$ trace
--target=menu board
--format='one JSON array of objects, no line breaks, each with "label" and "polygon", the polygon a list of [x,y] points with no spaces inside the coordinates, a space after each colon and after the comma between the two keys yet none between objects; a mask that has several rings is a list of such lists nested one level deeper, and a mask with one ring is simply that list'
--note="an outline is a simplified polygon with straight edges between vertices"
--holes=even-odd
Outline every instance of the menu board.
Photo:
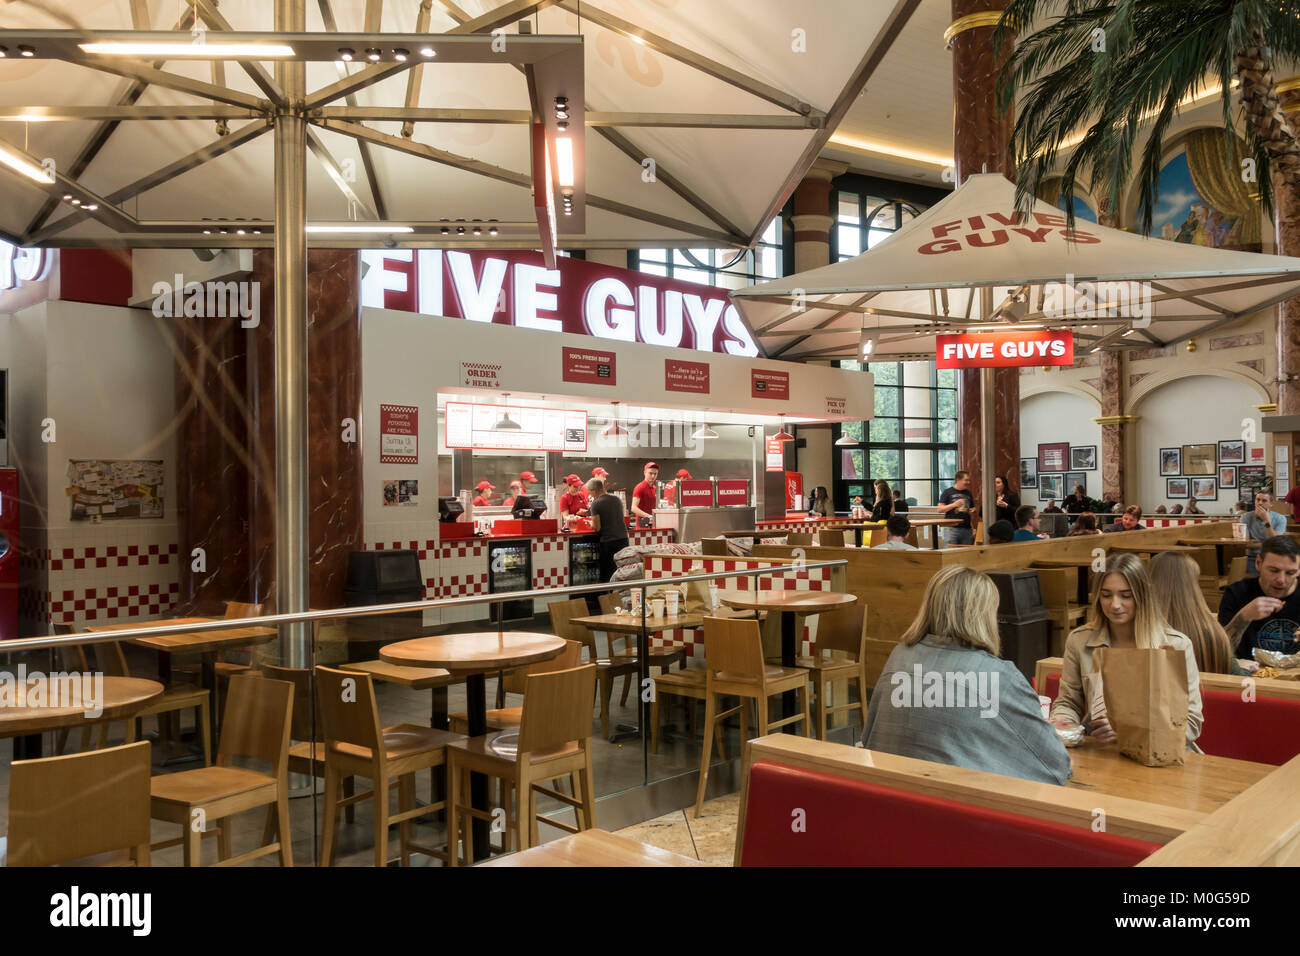
[{"label": "menu board", "polygon": [[581,452],[587,450],[587,412],[580,410],[535,408],[519,405],[485,405],[447,401],[445,408],[445,444],[447,448],[467,449]]}]

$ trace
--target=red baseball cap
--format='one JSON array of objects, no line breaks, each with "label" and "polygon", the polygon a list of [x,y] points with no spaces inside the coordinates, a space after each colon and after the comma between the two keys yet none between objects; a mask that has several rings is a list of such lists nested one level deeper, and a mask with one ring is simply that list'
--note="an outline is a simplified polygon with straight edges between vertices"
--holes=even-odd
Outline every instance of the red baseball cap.
[{"label": "red baseball cap", "polygon": [[689,472],[689,471],[683,468],[676,473],[676,477],[682,479],[689,479],[692,477]]},{"label": "red baseball cap", "polygon": [[592,470],[593,477],[604,477],[609,475],[608,471],[602,467],[598,466]]},{"label": "red baseball cap", "polygon": [[490,489],[495,490],[495,487],[486,480],[483,480],[476,486],[477,490],[481,491]]},{"label": "red baseball cap", "polygon": [[510,483],[510,489],[523,489],[523,484],[520,480],[515,480]]},{"label": "red baseball cap", "polygon": [[582,484],[582,479],[578,475],[574,474],[570,474],[565,478],[566,484]]},{"label": "red baseball cap", "polygon": [[532,471],[525,471],[520,474],[520,481],[531,483],[536,483],[538,480]]},{"label": "red baseball cap", "polygon": [[645,464],[644,469],[655,468],[653,469],[658,469],[659,465],[652,461]]}]

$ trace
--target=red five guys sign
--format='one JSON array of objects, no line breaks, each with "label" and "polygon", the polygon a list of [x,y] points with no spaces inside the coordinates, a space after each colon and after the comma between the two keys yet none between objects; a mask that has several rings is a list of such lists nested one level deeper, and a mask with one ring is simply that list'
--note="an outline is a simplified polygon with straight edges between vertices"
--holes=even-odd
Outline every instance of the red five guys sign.
[{"label": "red five guys sign", "polygon": [[1026,330],[1015,332],[954,334],[936,336],[936,350],[937,368],[944,369],[1031,366],[1070,366],[1074,362],[1072,333],[1067,331]]}]

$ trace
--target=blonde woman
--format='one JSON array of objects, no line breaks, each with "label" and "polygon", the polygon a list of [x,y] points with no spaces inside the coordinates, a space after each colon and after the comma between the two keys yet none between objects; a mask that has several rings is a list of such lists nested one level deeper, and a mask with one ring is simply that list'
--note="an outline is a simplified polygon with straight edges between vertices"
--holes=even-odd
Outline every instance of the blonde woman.
[{"label": "blonde woman", "polygon": [[1196,750],[1194,742],[1200,733],[1203,717],[1197,664],[1192,644],[1188,637],[1169,626],[1153,594],[1149,576],[1141,560],[1134,553],[1111,556],[1084,625],[1074,630],[1067,638],[1059,694],[1051,710],[1052,722],[1064,724],[1084,724],[1089,734],[1103,741],[1114,740],[1116,736],[1104,713],[1090,714],[1082,677],[1094,671],[1093,654],[1097,647],[1140,648],[1175,647],[1186,655],[1189,700],[1186,730],[1190,749]]},{"label": "blonde woman", "polygon": [[998,591],[989,576],[977,570],[958,564],[939,571],[927,585],[918,614],[889,657],[872,694],[862,741],[868,749],[1043,782],[1063,784],[1072,773],[1069,756],[1053,728],[1043,719],[1040,702],[1026,679],[1011,662],[1001,659],[997,621]]},{"label": "blonde woman", "polygon": [[1149,572],[1155,601],[1171,628],[1186,635],[1191,643],[1199,671],[1243,676],[1248,674],[1236,661],[1228,635],[1213,613],[1207,607],[1200,588],[1200,568],[1190,556],[1184,553],[1164,552],[1154,556],[1150,563]]}]

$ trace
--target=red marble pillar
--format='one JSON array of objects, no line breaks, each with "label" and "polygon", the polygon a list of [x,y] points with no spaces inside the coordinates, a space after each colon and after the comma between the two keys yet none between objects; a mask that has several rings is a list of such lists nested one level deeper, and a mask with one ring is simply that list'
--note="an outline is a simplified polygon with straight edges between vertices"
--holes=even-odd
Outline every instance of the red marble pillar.
[{"label": "red marble pillar", "polygon": [[847,171],[847,164],[818,160],[809,170],[792,195],[792,216],[791,223],[794,233],[794,256],[795,272],[801,272],[830,264],[830,232],[834,224],[834,213],[831,207],[832,178]]},{"label": "red marble pillar", "polygon": [[226,600],[252,601],[254,590],[249,574],[249,398],[246,376],[246,339],[251,332],[241,328],[239,316],[227,318],[186,317],[173,321],[178,450],[177,512],[180,540],[180,615],[222,614]]},{"label": "red marble pillar", "polygon": [[1120,502],[1125,502],[1125,480],[1126,464],[1125,423],[1106,420],[1123,416],[1124,362],[1122,353],[1115,350],[1102,350],[1099,355],[1100,385],[1102,400],[1101,446],[1100,453],[1103,497]]},{"label": "red marble pillar", "polygon": [[[1295,297],[1278,305],[1277,340],[1278,374],[1277,397],[1277,415],[1300,415],[1300,297]],[[1288,186],[1274,176],[1277,255],[1300,256],[1300,190]],[[1279,102],[1293,128],[1300,118],[1300,88],[1286,89],[1296,77],[1280,84]]]},{"label": "red marble pillar", "polygon": [[[992,42],[994,14],[1006,8],[1007,0],[952,0],[953,31],[949,43],[952,59],[955,101],[954,122],[954,157],[958,183],[983,171],[1015,177],[1010,146],[1013,115],[997,106],[997,75],[1010,49],[1010,43],[1000,56],[995,56]],[[994,369],[994,471],[1004,475],[1012,489],[1019,489],[1020,427],[1019,369]],[[958,468],[970,471],[977,495],[982,486],[980,403],[980,370],[963,370],[960,374],[960,426]]]},{"label": "red marble pillar", "polygon": [[[361,355],[359,254],[355,251],[314,249],[308,252],[308,424],[310,496],[310,603],[315,608],[341,606],[349,552],[362,547],[361,447],[360,443]],[[274,435],[274,265],[272,252],[259,250],[254,256],[254,276],[261,284],[261,326],[249,349],[250,392],[254,398],[254,449],[268,465],[254,471],[251,489],[253,524],[253,568],[261,601],[273,599],[275,570]],[[344,419],[356,421],[355,441],[344,441]]]}]

